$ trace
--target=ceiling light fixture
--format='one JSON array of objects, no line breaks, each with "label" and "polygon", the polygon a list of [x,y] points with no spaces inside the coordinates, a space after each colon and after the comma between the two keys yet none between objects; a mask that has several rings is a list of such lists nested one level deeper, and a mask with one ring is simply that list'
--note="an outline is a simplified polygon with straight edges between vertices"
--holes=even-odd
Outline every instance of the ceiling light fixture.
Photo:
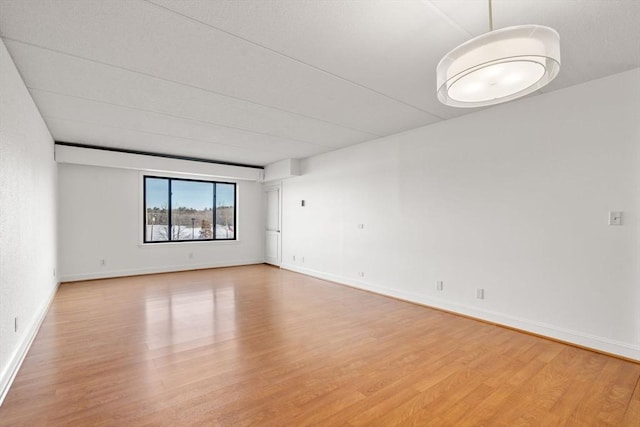
[{"label": "ceiling light fixture", "polygon": [[444,56],[437,66],[437,89],[438,99],[444,104],[462,108],[486,106],[509,101],[523,96],[543,87],[555,78],[560,68],[560,57],[559,36],[557,32],[549,27],[537,25],[522,25],[493,30],[492,1],[489,0],[489,32],[474,38],[457,47]]}]

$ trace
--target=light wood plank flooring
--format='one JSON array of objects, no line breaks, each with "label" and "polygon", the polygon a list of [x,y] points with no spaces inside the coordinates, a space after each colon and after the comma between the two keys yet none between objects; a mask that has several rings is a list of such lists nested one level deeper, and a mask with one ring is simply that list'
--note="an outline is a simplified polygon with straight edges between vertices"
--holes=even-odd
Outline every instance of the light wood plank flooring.
[{"label": "light wood plank flooring", "polygon": [[71,283],[62,285],[0,412],[0,426],[102,426],[173,425],[376,426],[409,425],[463,426],[470,425],[501,426],[640,426],[640,365],[431,309],[372,294],[263,265],[238,267]]}]

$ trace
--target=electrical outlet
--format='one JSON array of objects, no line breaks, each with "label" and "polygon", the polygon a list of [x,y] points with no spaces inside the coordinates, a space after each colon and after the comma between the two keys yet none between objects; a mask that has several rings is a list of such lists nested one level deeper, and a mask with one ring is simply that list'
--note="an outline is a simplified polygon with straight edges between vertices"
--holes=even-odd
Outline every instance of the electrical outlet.
[{"label": "electrical outlet", "polygon": [[100,265],[103,266],[107,265],[106,264],[106,260],[105,259],[101,259],[100,261]]},{"label": "electrical outlet", "polygon": [[441,291],[443,291],[443,281],[436,281],[436,290]]},{"label": "electrical outlet", "polygon": [[292,255],[294,256],[292,258],[294,263],[296,260],[296,255]]},{"label": "electrical outlet", "polygon": [[365,273],[364,272],[360,272],[358,273],[359,277],[364,277],[365,275]]},{"label": "electrical outlet", "polygon": [[479,288],[477,289],[476,290],[476,298],[479,299],[484,299],[485,295],[484,294],[484,289],[480,288]]},{"label": "electrical outlet", "polygon": [[364,229],[364,224],[358,224],[358,229]]}]

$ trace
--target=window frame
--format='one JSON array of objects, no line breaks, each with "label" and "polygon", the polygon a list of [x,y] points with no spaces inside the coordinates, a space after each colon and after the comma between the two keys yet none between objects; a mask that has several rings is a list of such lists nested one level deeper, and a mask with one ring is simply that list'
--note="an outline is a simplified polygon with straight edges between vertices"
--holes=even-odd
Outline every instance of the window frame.
[{"label": "window frame", "polygon": [[[238,231],[237,227],[238,209],[238,187],[236,182],[207,180],[170,176],[141,174],[142,180],[142,239],[141,243],[144,245],[197,243],[210,242],[234,242],[238,241]],[[171,233],[168,233],[169,240],[147,240],[147,178],[168,180],[168,201],[169,207],[167,210],[168,222],[167,227],[171,231],[173,211],[171,207],[172,195],[172,182],[177,181],[198,182],[202,183],[213,184],[212,200],[213,216],[212,226],[213,230],[213,237],[209,239],[193,239],[171,240]],[[216,238],[217,204],[217,184],[233,185],[233,225],[234,229],[233,238]]]}]

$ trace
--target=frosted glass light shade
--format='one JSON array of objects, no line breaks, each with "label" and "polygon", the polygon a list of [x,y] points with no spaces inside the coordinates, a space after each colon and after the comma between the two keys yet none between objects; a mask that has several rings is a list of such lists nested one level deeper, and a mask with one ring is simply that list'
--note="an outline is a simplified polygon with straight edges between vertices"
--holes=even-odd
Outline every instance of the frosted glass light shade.
[{"label": "frosted glass light shade", "polygon": [[449,52],[437,65],[437,83],[438,99],[444,104],[457,107],[473,107],[486,106],[504,102],[524,96],[546,85],[556,77],[560,68],[560,59],[559,36],[556,31],[548,27],[536,25],[525,25],[504,28],[483,34],[466,42]]}]

